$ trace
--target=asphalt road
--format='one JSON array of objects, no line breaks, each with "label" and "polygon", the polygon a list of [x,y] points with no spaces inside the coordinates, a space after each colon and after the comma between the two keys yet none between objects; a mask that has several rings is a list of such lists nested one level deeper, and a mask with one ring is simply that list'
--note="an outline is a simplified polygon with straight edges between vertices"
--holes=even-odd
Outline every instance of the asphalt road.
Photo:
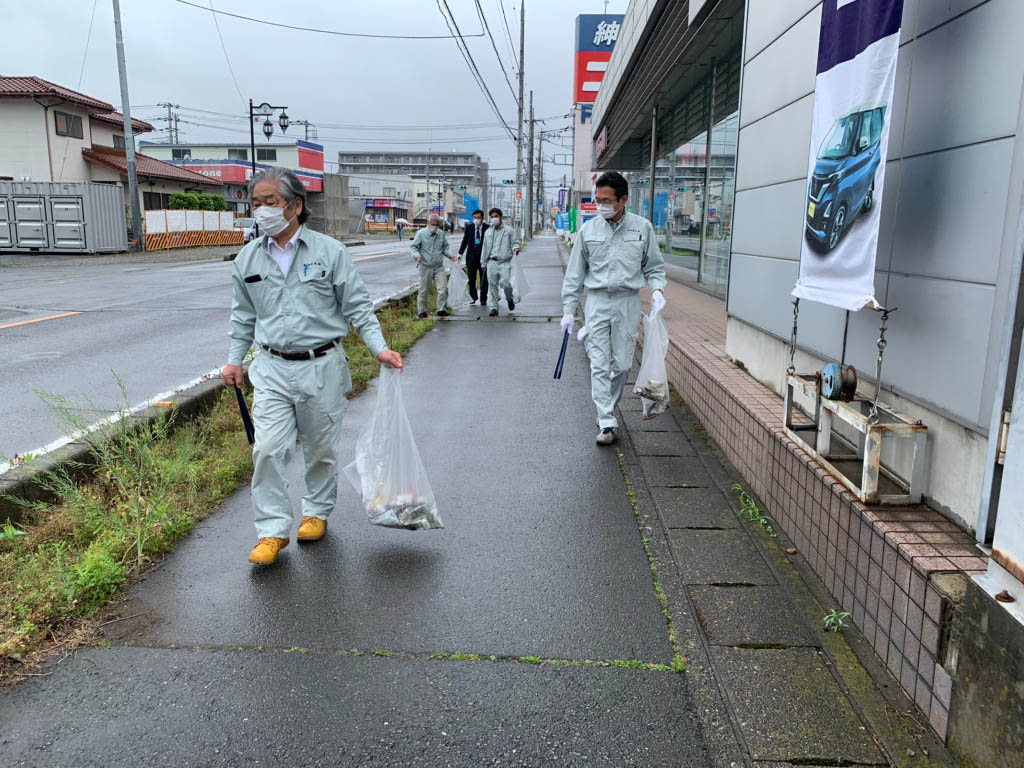
[{"label": "asphalt road", "polygon": [[[426,766],[710,766],[687,676],[668,671],[534,663],[545,659],[669,662],[673,651],[616,453],[593,445],[596,426],[589,396],[589,368],[581,344],[572,343],[561,381],[551,379],[560,341],[557,323],[561,274],[552,239],[534,241],[524,253],[532,292],[515,310],[492,320],[473,307],[438,325],[410,351],[401,384],[413,431],[446,526],[443,530],[411,532],[370,527],[357,495],[344,480],[325,540],[309,545],[290,544],[273,568],[251,567],[245,560],[255,538],[248,487],[241,489],[179,545],[162,566],[130,590],[117,612],[124,618],[104,626],[109,647],[85,649],[0,697],[0,764],[12,766]],[[351,402],[343,420],[340,460],[350,460],[356,435],[374,408],[374,388]],[[294,508],[302,491],[301,457],[289,467]],[[460,660],[436,656],[455,652],[474,656]]]},{"label": "asphalt road", "polygon": [[[38,255],[21,259],[11,256],[4,263],[16,265],[0,267],[0,361],[3,413],[0,419],[0,458],[36,450],[62,436],[61,426],[36,394],[36,389],[67,397],[86,407],[88,416],[100,416],[126,403],[114,375],[123,379],[129,403],[136,404],[209,372],[226,362],[231,263],[219,261],[112,263],[107,258],[49,265]],[[408,254],[409,241],[376,242],[350,249],[373,299],[409,286],[416,278],[415,266]]]}]

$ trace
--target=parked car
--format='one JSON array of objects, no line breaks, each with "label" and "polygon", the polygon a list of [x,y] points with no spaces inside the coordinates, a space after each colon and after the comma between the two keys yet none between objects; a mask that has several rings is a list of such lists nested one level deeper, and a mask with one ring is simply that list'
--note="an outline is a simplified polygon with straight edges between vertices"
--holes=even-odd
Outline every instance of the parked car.
[{"label": "parked car", "polygon": [[236,218],[234,221],[234,229],[244,229],[244,234],[243,239],[244,243],[249,243],[255,236],[255,222],[253,218]]},{"label": "parked car", "polygon": [[815,166],[808,188],[808,205],[806,215],[806,235],[812,241],[830,251],[837,246],[846,230],[860,211],[869,211],[872,207],[876,171],[882,161],[880,143],[887,110],[886,106],[861,107],[838,118],[819,149]]}]

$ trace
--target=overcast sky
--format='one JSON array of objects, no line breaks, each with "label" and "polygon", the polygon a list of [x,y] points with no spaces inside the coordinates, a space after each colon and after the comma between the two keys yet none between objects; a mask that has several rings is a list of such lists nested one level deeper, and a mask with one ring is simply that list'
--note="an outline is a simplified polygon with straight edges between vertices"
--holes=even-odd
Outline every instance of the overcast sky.
[{"label": "overcast sky", "polygon": [[[248,98],[287,106],[290,119],[316,122],[328,160],[336,160],[338,150],[387,148],[476,151],[492,165],[498,178],[515,165],[515,146],[503,133],[453,39],[361,39],[283,29],[218,15],[223,48],[211,13],[173,0],[120,0],[132,113],[150,121],[166,112],[151,105],[167,101],[180,105],[182,140],[246,140],[247,124],[185,109],[245,115]],[[6,75],[35,75],[118,105],[120,101],[111,0],[0,0],[4,19],[4,49],[0,72]],[[264,0],[212,0],[217,10],[300,26],[361,33],[404,35],[444,35],[449,33],[435,0],[295,0],[287,3]],[[526,93],[533,89],[537,117],[562,116],[571,108],[575,16],[604,11],[604,0],[526,0]],[[446,0],[504,118],[515,128],[515,102],[488,37],[467,37],[482,31],[474,0]],[[513,88],[515,63],[498,0],[479,0]],[[519,0],[502,0],[517,54]],[[339,126],[425,126],[429,124],[460,127],[398,131],[366,130]],[[624,13],[628,0],[609,0],[608,13]],[[550,166],[547,177],[558,178],[570,168]],[[571,152],[568,135],[562,148],[552,148],[546,155]],[[570,124],[567,118],[548,121],[552,129]],[[288,129],[288,137],[303,135],[301,125]],[[225,47],[238,84],[236,89],[225,56]],[[211,0],[189,0],[207,7]]]}]

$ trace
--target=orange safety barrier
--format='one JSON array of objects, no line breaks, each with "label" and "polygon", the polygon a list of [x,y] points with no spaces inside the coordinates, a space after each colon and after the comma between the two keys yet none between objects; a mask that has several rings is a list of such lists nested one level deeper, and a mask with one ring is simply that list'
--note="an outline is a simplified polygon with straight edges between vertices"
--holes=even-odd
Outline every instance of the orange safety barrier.
[{"label": "orange safety barrier", "polygon": [[163,250],[174,248],[219,245],[243,244],[244,238],[244,231],[240,229],[232,229],[228,230],[206,230],[146,233],[145,251]]}]

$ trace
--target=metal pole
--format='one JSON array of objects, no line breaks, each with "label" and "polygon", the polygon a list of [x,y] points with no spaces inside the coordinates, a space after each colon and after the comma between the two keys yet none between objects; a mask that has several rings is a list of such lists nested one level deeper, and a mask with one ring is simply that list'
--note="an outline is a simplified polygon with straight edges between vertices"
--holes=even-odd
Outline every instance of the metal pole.
[{"label": "metal pole", "polygon": [[537,206],[539,213],[538,230],[543,233],[546,227],[544,212],[544,167],[543,144],[544,133],[542,130],[538,136],[538,148],[537,171],[538,175],[537,194]]},{"label": "metal pole", "polygon": [[657,103],[652,107],[651,120],[650,172],[648,198],[649,215],[652,226],[654,222],[654,212],[656,169],[658,138],[657,132],[658,128],[657,120],[658,110]]},{"label": "metal pole", "polygon": [[122,36],[119,0],[113,0],[113,9],[117,55],[124,126],[126,154],[126,166],[131,204],[132,230],[140,250],[144,250],[144,234],[142,230],[142,220],[138,189],[134,137],[132,126],[124,50]]},{"label": "metal pole", "polygon": [[[520,36],[518,92],[518,119],[517,142],[516,191],[516,197],[517,205],[521,197],[523,177],[523,141],[524,75],[525,21],[525,0],[520,0],[521,9],[520,28]],[[517,215],[516,220],[517,229],[522,226]]]},{"label": "metal pole", "polygon": [[526,214],[524,218],[526,223],[526,239],[532,239],[534,227],[534,209],[535,205],[534,196],[534,143],[535,125],[533,103],[533,93],[531,89],[530,94],[529,145],[527,171],[528,175],[527,192],[524,202],[526,206]]},{"label": "metal pole", "polygon": [[711,166],[712,138],[714,122],[714,105],[716,85],[717,61],[712,58],[708,106],[708,117],[706,137],[705,174],[704,189],[697,269],[697,282],[701,282],[706,254],[706,239],[710,201]]},{"label": "metal pole", "polygon": [[[250,153],[251,177],[255,177],[256,173],[255,154],[254,122],[253,105],[253,101],[250,97],[249,102],[250,143]],[[254,222],[254,236],[259,237],[259,229],[258,224]],[[252,215],[252,206],[250,200],[249,207],[249,211]]]}]

